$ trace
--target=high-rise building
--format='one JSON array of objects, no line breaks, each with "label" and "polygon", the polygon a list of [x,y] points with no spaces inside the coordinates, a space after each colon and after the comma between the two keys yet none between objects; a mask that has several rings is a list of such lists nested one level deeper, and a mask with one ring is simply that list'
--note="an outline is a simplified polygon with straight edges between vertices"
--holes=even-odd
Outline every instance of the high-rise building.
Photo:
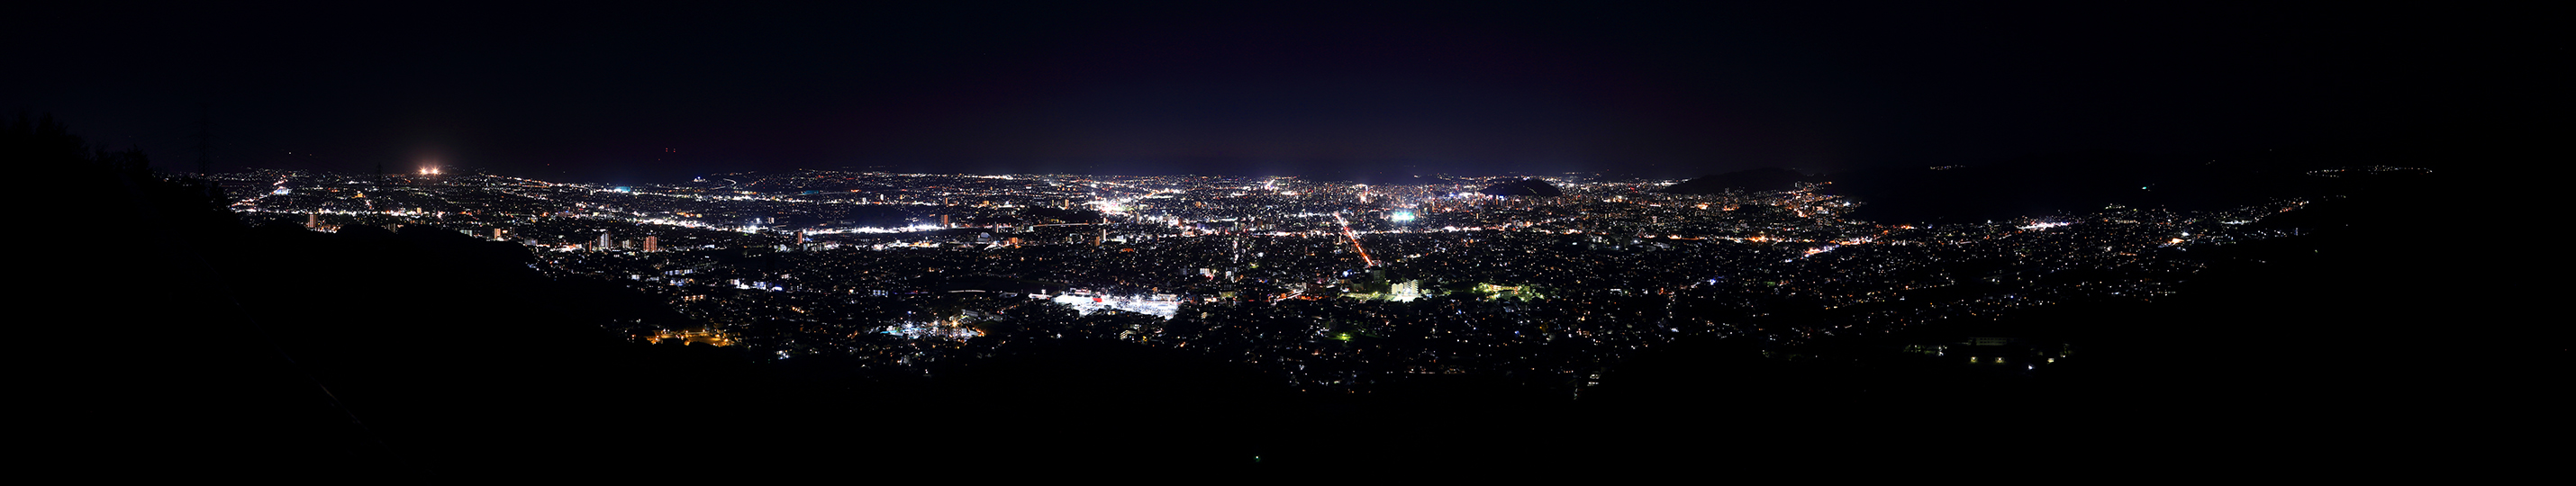
[{"label": "high-rise building", "polygon": [[608,232],[603,232],[598,238],[597,244],[595,248],[604,250],[607,249],[612,248],[611,234]]},{"label": "high-rise building", "polygon": [[492,239],[496,241],[506,241],[508,232],[507,228],[494,228],[492,231]]},{"label": "high-rise building", "polygon": [[646,236],[644,239],[644,252],[658,252],[658,240],[657,236]]}]

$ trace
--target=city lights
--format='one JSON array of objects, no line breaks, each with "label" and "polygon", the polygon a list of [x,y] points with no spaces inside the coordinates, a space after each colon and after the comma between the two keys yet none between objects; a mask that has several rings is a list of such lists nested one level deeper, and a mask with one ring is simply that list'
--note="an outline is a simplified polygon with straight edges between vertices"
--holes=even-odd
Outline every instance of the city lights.
[{"label": "city lights", "polygon": [[[248,218],[290,215],[316,231],[428,224],[543,251],[536,270],[561,278],[614,280],[705,325],[614,328],[641,341],[742,346],[782,358],[834,352],[918,367],[957,345],[977,349],[1014,338],[1086,336],[1189,350],[1236,349],[1233,359],[1295,377],[1300,386],[1347,390],[1367,381],[1320,371],[1317,359],[1358,360],[1344,348],[1368,336],[1399,336],[1376,344],[1448,343],[1368,365],[1483,372],[1531,368],[1583,370],[1685,335],[1741,336],[1782,343],[1869,333],[2064,301],[2168,295],[2171,276],[2198,268],[2151,249],[2217,244],[2288,235],[2246,224],[2305,203],[2293,199],[2205,214],[2109,207],[2100,214],[1932,226],[1878,224],[1839,215],[1853,203],[1811,189],[1700,195],[1638,192],[1628,185],[1555,180],[1560,197],[1494,196],[1475,192],[1484,180],[1413,186],[1316,183],[1294,178],[944,175],[811,171],[792,174],[717,174],[679,185],[601,185],[476,175],[398,180],[287,172],[256,174],[260,190],[242,193],[234,207]],[[1751,295],[1825,314],[1830,321],[1767,325],[1773,308],[1680,312]],[[1598,352],[1544,358],[1515,351],[1539,343],[1582,343]],[[1239,324],[1275,318],[1309,332],[1285,333]],[[1967,262],[2003,262],[1973,275],[1942,271]],[[2013,362],[1988,354],[1969,360],[1980,365]]]}]

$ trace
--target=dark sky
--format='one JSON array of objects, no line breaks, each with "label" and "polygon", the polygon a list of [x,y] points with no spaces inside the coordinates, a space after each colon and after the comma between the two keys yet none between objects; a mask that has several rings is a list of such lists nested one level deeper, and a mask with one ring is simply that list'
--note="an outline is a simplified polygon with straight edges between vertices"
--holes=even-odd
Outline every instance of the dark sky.
[{"label": "dark sky", "polygon": [[1324,8],[1315,2],[1143,4],[916,2],[937,5],[750,9],[727,2],[581,7],[356,2],[251,8],[78,2],[6,20],[9,72],[0,83],[0,107],[56,115],[93,140],[145,148],[164,166],[191,167],[200,106],[212,115],[219,164],[361,171],[436,163],[544,178],[643,182],[714,172],[872,166],[935,172],[1268,173],[1390,169],[1422,172],[1633,171],[1686,175],[1769,166],[1822,170],[1991,158],[2064,150],[2215,151],[2405,133],[2462,109],[2436,86],[2493,60],[2457,38],[2478,16],[2384,8],[2299,5],[2071,2],[1931,4],[1924,2],[1790,2],[1738,6],[1656,3],[1537,6],[1482,2]]}]

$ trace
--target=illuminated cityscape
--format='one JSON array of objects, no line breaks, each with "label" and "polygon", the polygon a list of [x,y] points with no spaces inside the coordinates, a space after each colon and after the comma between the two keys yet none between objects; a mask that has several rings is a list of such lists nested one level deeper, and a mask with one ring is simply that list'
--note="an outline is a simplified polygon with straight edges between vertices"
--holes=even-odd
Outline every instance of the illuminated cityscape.
[{"label": "illuminated cityscape", "polygon": [[[10,11],[0,150],[22,195],[16,216],[31,417],[45,422],[32,460],[92,481],[154,483],[222,478],[327,483],[947,481],[1086,480],[1221,483],[1577,478],[1751,480],[2244,477],[2399,477],[2386,469],[2505,470],[2430,456],[2506,442],[2452,437],[2556,429],[2575,340],[2540,306],[2552,301],[2548,170],[2560,93],[2555,18],[2431,3],[1826,2],[943,2],[308,5],[40,2]],[[2469,456],[2523,465],[2529,452]]]},{"label": "illuminated cityscape", "polygon": [[[1485,178],[1402,186],[1318,182],[1280,177],[893,174],[833,171],[713,175],[679,186],[612,186],[432,172],[385,180],[342,174],[267,171],[218,175],[241,188],[232,207],[248,221],[295,220],[321,232],[353,225],[440,229],[529,247],[547,275],[612,282],[691,318],[682,327],[631,326],[612,330],[640,343],[688,336],[688,342],[747,347],[751,355],[785,360],[816,356],[862,357],[867,366],[917,370],[1033,339],[1109,339],[1194,352],[1252,366],[1304,392],[1361,392],[1412,373],[1537,376],[1571,396],[1630,354],[1688,336],[1747,338],[1788,347],[1826,337],[1875,334],[2059,303],[2157,300],[2206,266],[2190,250],[2289,236],[2292,231],[2252,223],[2307,206],[2306,199],[2285,199],[2220,211],[2190,212],[2112,206],[2080,213],[1976,223],[1893,225],[1843,217],[1865,205],[1806,183],[1786,190],[1680,194],[1663,191],[1677,181],[1596,182],[1577,175],[1540,178],[1560,196],[1490,196]],[[2060,349],[1959,359],[2034,372],[2070,352]]]}]

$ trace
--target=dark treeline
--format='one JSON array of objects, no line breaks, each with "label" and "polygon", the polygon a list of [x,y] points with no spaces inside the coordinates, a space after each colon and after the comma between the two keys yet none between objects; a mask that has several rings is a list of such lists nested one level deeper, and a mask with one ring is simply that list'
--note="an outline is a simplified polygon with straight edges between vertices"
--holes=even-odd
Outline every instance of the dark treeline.
[{"label": "dark treeline", "polygon": [[[2527,386],[2544,385],[2565,363],[2564,342],[2525,327],[2489,326],[2447,268],[2447,255],[2388,238],[2439,212],[2395,188],[2322,203],[2295,223],[2315,236],[2245,245],[2206,256],[2223,264],[2175,298],[2147,304],[2075,304],[1983,322],[1785,348],[1728,340],[1689,340],[1652,350],[1615,368],[1578,400],[1512,376],[1425,376],[1359,396],[1302,395],[1247,369],[1176,351],[1117,342],[1038,339],[1059,319],[1027,318],[991,356],[935,366],[927,375],[879,372],[846,358],[764,361],[725,347],[632,344],[602,329],[631,322],[687,327],[687,319],[610,284],[543,277],[526,249],[425,226],[311,232],[290,221],[245,226],[200,181],[152,172],[143,154],[88,146],[55,123],[21,117],[0,134],[9,160],[58,182],[74,217],[57,246],[33,249],[60,276],[22,319],[59,334],[41,342],[50,400],[76,430],[46,440],[83,459],[185,465],[183,473],[344,482],[459,481],[534,470],[593,477],[865,475],[874,473],[1150,475],[1175,468],[1335,474],[1405,469],[1485,475],[1687,469],[1812,474],[1804,465],[1863,464],[1912,472],[1965,462],[2014,469],[2098,464],[2149,472],[2186,458],[2192,467],[2277,466],[2259,453],[2291,445],[2346,451],[2375,444],[2366,432],[2421,423],[2392,417],[2364,430],[2343,417],[2434,413],[2406,407],[2427,396],[2476,396],[2478,384],[2453,379],[2461,346],[2499,352],[2482,362]],[[2069,364],[2035,376],[1940,364],[1896,351],[1904,344],[2000,334],[2078,347]]]}]

